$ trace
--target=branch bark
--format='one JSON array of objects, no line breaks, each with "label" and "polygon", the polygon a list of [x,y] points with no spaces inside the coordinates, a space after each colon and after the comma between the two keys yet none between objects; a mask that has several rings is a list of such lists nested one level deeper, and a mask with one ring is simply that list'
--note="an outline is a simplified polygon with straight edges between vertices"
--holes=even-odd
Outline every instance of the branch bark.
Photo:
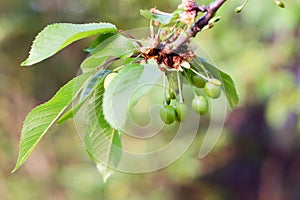
[{"label": "branch bark", "polygon": [[184,35],[185,34],[180,35],[175,41],[166,45],[165,46],[161,53],[164,54],[170,54],[175,51],[182,45],[190,40],[190,38],[194,37],[209,23],[210,19],[214,16],[217,11],[227,0],[215,0],[215,1],[209,4],[208,6],[204,5],[200,6],[197,8],[198,12],[205,12],[205,14],[197,21],[195,23],[188,32],[188,33]]}]

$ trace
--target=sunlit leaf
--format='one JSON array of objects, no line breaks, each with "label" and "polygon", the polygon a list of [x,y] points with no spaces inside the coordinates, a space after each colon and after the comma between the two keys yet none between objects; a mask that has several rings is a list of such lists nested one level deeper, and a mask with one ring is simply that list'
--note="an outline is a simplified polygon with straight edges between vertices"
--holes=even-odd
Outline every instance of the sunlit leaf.
[{"label": "sunlit leaf", "polygon": [[133,64],[125,66],[118,74],[110,83],[104,94],[103,107],[104,115],[106,120],[113,128],[118,129],[122,129],[126,121],[127,115],[127,108],[132,108],[136,104],[138,99],[148,90],[145,89],[141,94],[135,94],[138,89],[145,86],[149,89],[151,89],[147,87],[156,83],[157,79],[161,77],[162,74],[159,70],[156,62],[150,59],[147,64],[143,63],[139,64]]},{"label": "sunlit leaf", "polygon": [[25,161],[38,143],[41,139],[64,111],[70,104],[82,88],[85,82],[87,81],[91,74],[87,73],[79,76],[75,78],[70,81],[59,90],[54,96],[54,97],[47,102],[34,108],[27,116],[24,122],[21,135],[20,143],[19,154],[16,165],[13,172],[17,170]]},{"label": "sunlit leaf", "polygon": [[[143,71],[143,66],[136,64],[131,64],[133,65],[128,65],[121,70],[118,74],[110,83],[104,94],[103,105],[103,110],[105,119],[113,128],[117,129],[121,129],[119,124],[124,125],[126,118],[126,112],[128,107],[126,104],[126,98],[132,94],[129,94],[133,87],[134,87],[138,84],[138,80],[141,75]],[[119,103],[121,104],[115,104],[116,100],[120,100]],[[114,112],[117,110],[117,113]],[[118,114],[118,116],[115,115]]]},{"label": "sunlit leaf", "polygon": [[84,49],[84,51],[89,53],[96,47],[101,43],[110,37],[114,36],[117,33],[113,32],[109,32],[109,33],[100,34],[90,45],[88,48]]},{"label": "sunlit leaf", "polygon": [[87,57],[81,64],[80,66],[81,70],[85,73],[88,72],[93,71],[98,67],[102,66],[102,64],[104,64],[108,57],[104,57],[98,58],[91,56]]},{"label": "sunlit leaf", "polygon": [[96,83],[102,80],[110,71],[111,70],[100,70],[92,77],[83,89],[80,96],[79,102],[69,110],[61,117],[59,119],[57,122],[58,124],[62,124],[63,123],[67,120],[74,117],[74,115],[78,112],[81,107],[88,99],[96,88]]},{"label": "sunlit leaf", "polygon": [[53,24],[48,26],[39,33],[35,39],[29,53],[29,57],[20,65],[25,66],[29,66],[37,63],[45,59],[50,57],[65,47],[74,42],[81,39],[94,35],[112,32],[116,32],[117,28],[113,24],[107,23],[101,23],[79,24],[62,23]]},{"label": "sunlit leaf", "polygon": [[84,61],[81,65],[81,69],[85,72],[94,70],[101,65],[111,58],[117,58],[130,57],[135,51],[137,47],[137,44],[132,40],[120,34],[110,37],[102,42],[97,46],[95,47],[90,51],[91,55],[86,59]]},{"label": "sunlit leaf", "polygon": [[125,55],[132,54],[135,49],[136,51],[137,46],[136,42],[133,41],[133,40],[126,37],[120,34],[118,34],[116,35],[111,37],[107,39],[94,48],[90,53],[93,54],[91,55],[98,58],[106,56],[104,57],[110,56],[117,57],[121,57]]},{"label": "sunlit leaf", "polygon": [[139,99],[149,92],[155,85],[156,82],[161,78],[162,74],[162,73],[157,67],[153,67],[153,65],[156,66],[156,63],[150,61],[149,59],[148,63],[143,64],[144,68],[143,74],[147,74],[148,79],[144,78],[139,80],[139,84],[137,86],[130,99],[128,110],[130,110],[138,103]]},{"label": "sunlit leaf", "polygon": [[122,152],[121,135],[119,131],[110,127],[110,125],[105,121],[103,113],[103,106],[102,108],[103,100],[103,95],[104,91],[103,80],[101,80],[97,85],[96,89],[95,94],[88,107],[87,114],[88,123],[86,132],[84,138],[84,143],[87,151],[91,158],[96,162],[98,171],[100,172],[105,182],[112,173],[111,167],[116,167],[121,159]]}]

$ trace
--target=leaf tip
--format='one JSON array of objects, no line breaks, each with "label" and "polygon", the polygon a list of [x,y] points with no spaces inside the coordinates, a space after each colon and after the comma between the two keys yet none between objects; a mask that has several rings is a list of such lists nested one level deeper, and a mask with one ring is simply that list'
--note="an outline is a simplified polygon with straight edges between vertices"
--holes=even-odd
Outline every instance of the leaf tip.
[{"label": "leaf tip", "polygon": [[113,173],[113,171],[109,168],[100,163],[96,163],[96,166],[98,171],[102,177],[102,179],[104,183],[107,183],[107,180],[110,178]]},{"label": "leaf tip", "polygon": [[29,66],[29,65],[27,60],[26,60],[22,62],[20,66],[24,67],[25,66]]},{"label": "leaf tip", "polygon": [[14,173],[19,169],[20,165],[18,161],[15,166],[11,172],[12,175]]}]

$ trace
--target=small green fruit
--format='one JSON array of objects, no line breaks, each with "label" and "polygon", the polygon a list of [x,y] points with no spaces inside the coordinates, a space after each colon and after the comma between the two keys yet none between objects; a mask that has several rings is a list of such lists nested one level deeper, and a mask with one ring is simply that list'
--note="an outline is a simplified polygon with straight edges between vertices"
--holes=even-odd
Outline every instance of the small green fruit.
[{"label": "small green fruit", "polygon": [[104,89],[106,90],[111,82],[118,74],[114,72],[109,74],[105,77],[104,84]]},{"label": "small green fruit", "polygon": [[192,101],[192,107],[198,114],[203,115],[207,113],[208,111],[209,104],[208,103],[207,99],[203,96],[196,96]]},{"label": "small green fruit", "polygon": [[209,80],[209,82],[217,86],[221,86],[222,84],[222,82],[220,80],[213,78]]},{"label": "small green fruit", "polygon": [[188,112],[188,108],[187,108],[186,104],[182,103],[177,103],[176,108],[175,106],[176,116],[177,121],[179,121],[179,122],[184,120],[187,116]]},{"label": "small green fruit", "polygon": [[220,97],[221,93],[221,87],[220,85],[216,85],[211,82],[207,82],[205,85],[205,91],[208,96],[214,99],[216,99]]},{"label": "small green fruit", "polygon": [[171,102],[171,98],[167,97],[165,100],[165,101],[168,106]]},{"label": "small green fruit", "polygon": [[285,4],[281,1],[280,0],[276,0],[275,2],[279,7],[284,8],[285,8]]},{"label": "small green fruit", "polygon": [[172,106],[168,105],[164,106],[160,111],[160,116],[162,120],[162,122],[163,120],[165,124],[170,124],[174,122],[176,117],[176,113],[174,108]]},{"label": "small green fruit", "polygon": [[193,75],[195,76],[192,76],[192,82],[195,87],[199,88],[203,88],[204,87],[206,82],[205,81],[204,79],[197,75]]},{"label": "small green fruit", "polygon": [[171,99],[175,99],[176,97],[175,93],[173,91],[169,91],[169,96]]},{"label": "small green fruit", "polygon": [[235,8],[235,12],[238,13],[240,13],[243,9],[244,6],[239,6]]}]

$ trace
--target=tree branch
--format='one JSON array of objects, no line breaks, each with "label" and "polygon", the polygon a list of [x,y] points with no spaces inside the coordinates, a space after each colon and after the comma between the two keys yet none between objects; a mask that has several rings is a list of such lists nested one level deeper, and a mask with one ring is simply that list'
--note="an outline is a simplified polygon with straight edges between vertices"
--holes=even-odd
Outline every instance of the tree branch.
[{"label": "tree branch", "polygon": [[173,52],[179,48],[180,46],[189,41],[190,38],[196,36],[198,32],[200,32],[205,26],[209,24],[210,19],[214,16],[217,11],[226,1],[227,0],[215,0],[215,1],[211,3],[207,6],[203,5],[197,8],[198,12],[205,12],[205,15],[203,16],[197,21],[195,23],[188,32],[187,34],[181,34],[174,42],[167,44],[164,48],[161,53],[164,54],[169,54]]}]

